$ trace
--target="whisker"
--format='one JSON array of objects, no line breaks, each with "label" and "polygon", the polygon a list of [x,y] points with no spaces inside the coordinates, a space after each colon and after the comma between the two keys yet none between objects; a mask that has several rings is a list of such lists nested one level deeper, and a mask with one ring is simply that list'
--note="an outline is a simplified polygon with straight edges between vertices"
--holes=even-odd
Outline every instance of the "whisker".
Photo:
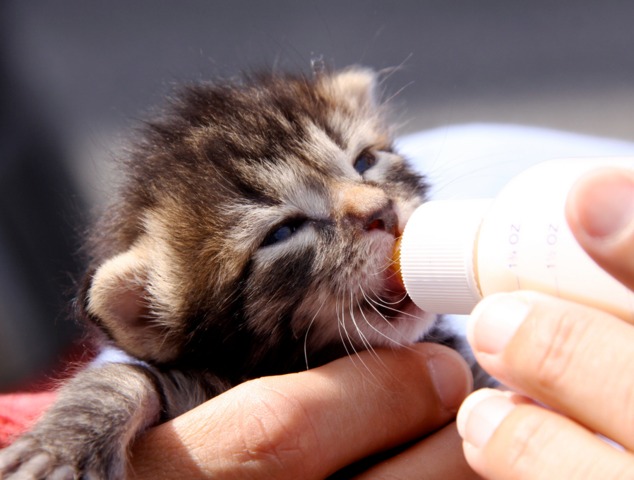
[{"label": "whisker", "polygon": [[[387,307],[389,305],[396,305],[400,303],[407,298],[408,294],[406,293],[402,293],[400,297],[393,301],[388,301],[387,299],[379,297],[374,291],[373,294],[378,298],[376,299],[380,298],[380,304]],[[397,310],[395,310],[399,312],[401,311]]]},{"label": "whisker", "polygon": [[383,84],[395,73],[402,70],[405,64],[413,57],[413,53],[410,52],[401,63],[395,66],[383,68],[377,72],[380,77],[379,85]]},{"label": "whisker", "polygon": [[345,298],[344,300],[342,296],[343,303],[342,301],[342,323],[341,323],[344,332],[348,341],[348,342],[354,353],[358,358],[359,354],[355,346],[354,347],[354,343],[347,330],[345,322]]},{"label": "whisker", "polygon": [[374,308],[374,305],[378,306],[395,313],[401,316],[416,319],[420,319],[420,316],[398,309],[392,307],[386,304],[383,304],[381,301],[370,298],[370,302]]},{"label": "whisker", "polygon": [[345,323],[345,301],[342,296],[342,322],[339,324],[343,326],[343,330],[354,353],[354,357],[349,353],[344,342],[344,346],[349,357],[354,361],[355,357],[363,366],[366,372],[370,373],[374,380],[377,380],[376,376],[368,365],[363,359],[360,355],[358,351],[355,347],[353,342],[346,328]]},{"label": "whisker", "polygon": [[[356,321],[353,309],[354,307],[353,303],[354,299],[352,291],[350,293],[350,307],[349,307],[351,319],[359,337],[364,346],[364,348],[374,356],[379,361],[379,357],[374,348],[360,328]],[[368,323],[362,310],[360,307],[358,299],[357,298],[356,302],[360,312],[366,321]]]},{"label": "whisker", "polygon": [[[399,309],[394,308],[391,306],[400,303],[398,302],[392,303],[380,298],[374,291],[370,291],[375,298],[368,296],[367,299],[371,306],[377,306],[385,308],[385,309],[396,313],[400,315],[412,318],[419,319],[420,317],[416,315],[409,313]],[[402,301],[407,294],[400,300]],[[379,314],[381,313],[377,311]]]},{"label": "whisker", "polygon": [[[361,288],[362,295],[368,304],[384,321],[388,325],[397,333],[400,334],[399,330],[390,322],[386,319],[382,313],[375,307],[374,303],[371,298],[367,295],[363,289]],[[367,319],[364,314],[366,322],[375,332],[396,345],[403,348],[409,348],[408,345],[404,344],[400,342],[396,339],[389,336],[379,330],[373,325]]]},{"label": "whisker", "polygon": [[[377,276],[382,275],[386,272],[392,268],[395,263],[396,262],[392,259],[385,258],[386,261],[384,266],[376,271],[371,273],[372,276]],[[395,270],[391,275],[392,276],[396,274]]]},{"label": "whisker", "polygon": [[[396,263],[395,259],[389,258],[385,258],[385,262],[383,267],[378,270],[371,272],[369,276],[378,277],[382,277],[387,271],[388,275],[384,279],[388,280],[395,278],[397,278],[401,284],[402,282],[400,271],[398,271],[393,268]],[[403,297],[398,301],[402,301],[408,293],[404,293]]]},{"label": "whisker", "polygon": [[388,97],[383,103],[388,105],[391,101],[405,90],[415,83],[414,81],[410,81],[397,90],[397,91]]},{"label": "whisker", "polygon": [[318,309],[310,321],[305,333],[304,338],[304,343],[303,347],[306,369],[309,370],[308,351],[308,346],[307,348],[308,340],[308,336],[311,329],[324,304],[325,303],[321,303]]},{"label": "whisker", "polygon": [[[388,340],[394,342],[391,338],[381,332],[375,327],[372,324],[367,318],[359,302],[359,298],[356,301],[359,310],[366,324],[374,331]],[[369,350],[374,353],[374,355],[380,365],[383,367],[385,371],[388,371],[387,365],[378,355],[372,345]],[[364,299],[366,298],[362,288],[359,286],[364,297]]]},{"label": "whisker", "polygon": [[[336,308],[337,320],[338,332],[343,346],[345,350],[348,357],[351,357],[351,353],[347,346],[346,341],[342,333],[342,327],[344,332],[345,332],[344,318],[340,317],[339,310],[339,298],[337,295],[336,300]],[[342,305],[342,313],[344,307]],[[347,331],[346,334],[347,336]]]}]

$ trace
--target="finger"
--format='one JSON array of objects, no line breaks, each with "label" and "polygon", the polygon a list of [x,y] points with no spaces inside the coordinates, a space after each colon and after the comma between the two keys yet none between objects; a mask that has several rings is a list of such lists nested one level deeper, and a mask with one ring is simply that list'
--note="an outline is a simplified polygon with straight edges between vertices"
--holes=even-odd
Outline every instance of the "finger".
[{"label": "finger", "polygon": [[562,412],[588,427],[634,450],[634,403],[632,399],[631,380],[634,376],[634,327],[601,311],[533,292],[492,295],[479,304],[473,312],[468,329],[468,335],[476,357],[483,368],[503,383]]},{"label": "finger", "polygon": [[607,444],[595,435],[569,419],[533,404],[520,397],[492,390],[480,390],[468,397],[458,415],[458,429],[464,440],[464,452],[468,462],[482,476],[492,480],[510,478],[527,480],[578,479],[598,479],[605,480],[634,478],[634,460],[630,454]]},{"label": "finger", "polygon": [[431,480],[441,479],[446,480],[474,480],[480,478],[468,465],[462,452],[462,441],[456,430],[456,426],[453,422],[434,434],[410,447],[401,453],[375,466],[354,478],[356,480],[376,480],[383,479],[398,480],[402,479]]},{"label": "finger", "polygon": [[[264,378],[242,384],[176,419],[149,432],[135,445],[132,463],[136,478],[185,478],[183,471],[196,478],[258,478],[301,479],[322,478],[359,459],[414,439],[437,429],[451,420],[461,402],[471,389],[471,378],[468,366],[457,353],[439,345],[423,344],[406,349],[360,353],[356,358],[343,358],[322,367],[296,374]],[[170,471],[165,471],[164,464],[170,465]]]},{"label": "finger", "polygon": [[585,175],[578,180],[569,193],[566,205],[566,217],[572,231],[579,243],[599,265],[631,289],[634,290],[634,172],[625,169],[605,168]]}]

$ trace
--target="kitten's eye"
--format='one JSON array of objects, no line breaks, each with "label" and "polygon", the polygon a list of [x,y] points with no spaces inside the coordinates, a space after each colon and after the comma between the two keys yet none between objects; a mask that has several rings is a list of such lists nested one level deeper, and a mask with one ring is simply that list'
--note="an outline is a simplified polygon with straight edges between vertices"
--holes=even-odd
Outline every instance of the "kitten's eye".
[{"label": "kitten's eye", "polygon": [[261,246],[264,247],[281,242],[288,240],[294,234],[304,225],[305,221],[304,219],[293,219],[283,224],[279,225],[272,230],[267,236],[262,243]]},{"label": "kitten's eye", "polygon": [[368,151],[363,151],[356,159],[353,165],[355,170],[361,175],[368,170],[373,167],[376,163],[376,159],[375,155]]}]

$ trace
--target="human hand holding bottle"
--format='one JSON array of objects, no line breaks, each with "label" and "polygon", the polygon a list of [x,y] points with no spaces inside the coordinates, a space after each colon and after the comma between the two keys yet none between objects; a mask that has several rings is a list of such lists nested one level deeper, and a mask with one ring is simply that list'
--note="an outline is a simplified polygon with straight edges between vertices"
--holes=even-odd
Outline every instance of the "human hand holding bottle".
[{"label": "human hand holding bottle", "polygon": [[[458,425],[468,463],[482,476],[493,479],[518,478],[526,479],[553,478],[613,479],[634,478],[634,400],[634,321],[628,322],[596,309],[535,293],[518,292],[491,296],[482,301],[473,312],[469,327],[469,339],[480,364],[503,383],[522,394],[489,390],[479,391],[467,398],[459,413]],[[605,169],[586,175],[578,181],[568,195],[566,214],[571,230],[580,244],[598,264],[629,288],[634,290],[634,171]],[[620,444],[622,449],[609,444],[598,434]],[[593,278],[582,279],[591,283]]]}]

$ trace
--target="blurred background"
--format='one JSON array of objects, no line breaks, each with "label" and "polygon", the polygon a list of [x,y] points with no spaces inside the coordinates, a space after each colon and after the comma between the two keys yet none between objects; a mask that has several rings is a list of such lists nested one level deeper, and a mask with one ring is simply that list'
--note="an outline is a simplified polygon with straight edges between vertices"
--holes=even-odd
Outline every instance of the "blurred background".
[{"label": "blurred background", "polygon": [[79,0],[1,0],[0,5],[0,387],[2,391],[33,387],[50,377],[62,358],[75,357],[79,331],[66,314],[72,295],[72,280],[81,270],[80,235],[93,209],[106,201],[117,175],[108,161],[120,151],[130,130],[177,82],[238,74],[241,69],[263,66],[308,71],[314,59],[339,68],[358,63],[378,70],[399,67],[384,83],[386,96],[392,95],[401,133],[466,122],[497,122],[537,125],[634,141],[634,1],[536,0],[529,2],[454,0],[414,0],[402,1],[352,0],[271,1],[113,0],[106,2]]}]

